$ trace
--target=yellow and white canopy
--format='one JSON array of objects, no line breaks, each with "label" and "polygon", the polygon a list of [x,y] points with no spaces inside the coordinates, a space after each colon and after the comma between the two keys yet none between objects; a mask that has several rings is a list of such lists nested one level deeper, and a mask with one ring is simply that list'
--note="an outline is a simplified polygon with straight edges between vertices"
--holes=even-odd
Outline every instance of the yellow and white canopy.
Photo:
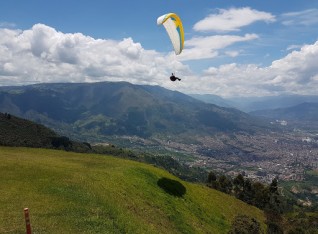
[{"label": "yellow and white canopy", "polygon": [[177,14],[173,13],[169,13],[158,17],[157,22],[158,25],[163,25],[165,28],[169,36],[174,48],[176,55],[180,54],[182,52],[184,45],[184,32],[181,20]]}]

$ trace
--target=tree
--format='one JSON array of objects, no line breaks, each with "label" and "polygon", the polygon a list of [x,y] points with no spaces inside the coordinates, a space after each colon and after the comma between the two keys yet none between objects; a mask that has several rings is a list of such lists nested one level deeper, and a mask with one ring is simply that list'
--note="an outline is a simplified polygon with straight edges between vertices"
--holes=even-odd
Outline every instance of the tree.
[{"label": "tree", "polygon": [[208,186],[214,189],[220,190],[220,186],[219,182],[215,173],[211,171],[208,175]]},{"label": "tree", "polygon": [[229,234],[257,234],[261,233],[260,224],[255,218],[252,218],[245,215],[240,215],[236,216],[232,224],[231,231],[230,229]]},{"label": "tree", "polygon": [[234,188],[234,193],[236,197],[240,199],[242,197],[242,193],[244,185],[244,178],[242,174],[238,174],[236,178],[235,178],[233,182]]},{"label": "tree", "polygon": [[268,190],[262,183],[258,182],[254,182],[252,185],[253,191],[254,191],[253,204],[254,205],[259,208],[262,209],[266,206],[266,202],[267,203],[269,199],[268,200],[269,195]]},{"label": "tree", "polygon": [[230,194],[232,190],[232,183],[230,179],[228,179],[225,175],[221,175],[223,176],[220,176],[218,182],[219,180],[220,190],[221,191],[225,193]]},{"label": "tree", "polygon": [[267,229],[268,227],[267,232],[269,234],[284,234],[284,232],[282,228],[279,224],[280,223],[274,222],[267,222]]},{"label": "tree", "polygon": [[217,177],[214,172],[211,171],[208,175],[208,184],[213,184],[211,183],[217,180]]},{"label": "tree", "polygon": [[267,211],[275,214],[276,215],[282,214],[284,211],[286,207],[286,202],[282,196],[280,194],[278,190],[278,182],[276,178],[274,179],[273,179],[269,187],[269,195],[268,200],[266,205],[266,209]]},{"label": "tree", "polygon": [[306,231],[301,227],[297,227],[290,229],[288,232],[288,234],[306,234]]},{"label": "tree", "polygon": [[60,137],[52,137],[51,143],[54,148],[61,148],[68,149],[72,147],[72,143],[68,137],[62,136]]},{"label": "tree", "polygon": [[243,201],[249,204],[252,204],[254,196],[254,193],[251,180],[250,179],[246,179],[244,182],[243,187],[243,189],[239,195],[238,198]]},{"label": "tree", "polygon": [[4,115],[6,119],[10,120],[11,118],[11,114],[7,113],[4,114]]},{"label": "tree", "polygon": [[270,191],[273,195],[273,193],[278,193],[278,182],[277,178],[274,178],[271,183],[270,186]]}]

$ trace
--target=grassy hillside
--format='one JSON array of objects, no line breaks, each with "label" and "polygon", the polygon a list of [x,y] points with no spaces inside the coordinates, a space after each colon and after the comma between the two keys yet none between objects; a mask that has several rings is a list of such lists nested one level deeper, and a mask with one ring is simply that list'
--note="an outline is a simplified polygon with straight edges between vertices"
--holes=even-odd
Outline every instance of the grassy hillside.
[{"label": "grassy hillside", "polygon": [[54,150],[40,149],[0,147],[0,233],[22,233],[26,230],[23,218],[23,208],[28,207],[31,215],[31,224],[34,232],[39,233],[227,233],[231,226],[231,222],[237,214],[245,214],[258,219],[264,227],[264,214],[259,210],[224,194],[201,185],[184,182],[165,171],[142,163],[107,156],[88,154],[80,154]]}]

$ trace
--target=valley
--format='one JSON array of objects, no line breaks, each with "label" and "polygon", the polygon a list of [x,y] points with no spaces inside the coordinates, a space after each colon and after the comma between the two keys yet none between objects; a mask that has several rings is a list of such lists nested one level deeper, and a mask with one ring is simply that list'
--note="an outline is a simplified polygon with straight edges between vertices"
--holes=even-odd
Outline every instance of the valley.
[{"label": "valley", "polygon": [[284,181],[305,181],[306,171],[318,169],[318,145],[317,136],[313,134],[304,132],[285,133],[283,134],[273,132],[269,134],[248,135],[243,133],[238,133],[228,134],[220,133],[213,136],[193,136],[193,143],[189,143],[189,139],[179,137],[145,139],[135,136],[127,136],[123,138],[111,139],[115,142],[136,150],[146,150],[150,152],[156,152],[156,154],[171,155],[175,158],[191,167],[197,167],[218,172],[232,176],[236,176],[239,173],[243,173],[249,178],[267,183],[269,183],[275,178]]},{"label": "valley", "polygon": [[[318,161],[318,150],[317,105],[306,104],[301,106],[299,114],[297,108],[281,109],[277,111],[261,111],[249,114],[233,108],[223,107],[203,102],[182,93],[168,90],[158,86],[136,85],[125,82],[102,82],[89,84],[43,84],[0,88],[0,112],[9,113],[41,124],[53,130],[60,135],[81,142],[87,142],[93,145],[114,145],[118,148],[127,148],[139,152],[146,152],[156,156],[170,156],[189,167],[198,168],[206,172],[212,171],[234,177],[240,173],[253,180],[270,183],[274,177],[281,181],[302,182],[308,181],[308,173],[316,172]],[[314,184],[308,188],[314,192],[318,185]],[[302,121],[302,116],[306,116],[306,121]],[[296,119],[286,118],[296,116]],[[312,196],[316,201],[318,196]]]}]

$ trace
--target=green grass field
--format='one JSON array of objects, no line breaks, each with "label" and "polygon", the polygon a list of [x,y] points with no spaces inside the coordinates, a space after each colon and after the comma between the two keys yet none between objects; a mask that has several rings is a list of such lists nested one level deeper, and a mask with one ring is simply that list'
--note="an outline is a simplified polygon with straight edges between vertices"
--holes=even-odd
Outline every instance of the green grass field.
[{"label": "green grass field", "polygon": [[234,198],[201,185],[184,182],[165,171],[150,165],[103,155],[81,154],[55,150],[20,148],[0,147],[0,233],[25,233],[25,226],[23,212],[24,208],[29,207],[32,230],[36,233],[226,233],[230,228],[232,219],[238,214],[245,214],[258,219],[262,224],[262,228],[265,229],[263,212],[256,208],[248,205]]}]

